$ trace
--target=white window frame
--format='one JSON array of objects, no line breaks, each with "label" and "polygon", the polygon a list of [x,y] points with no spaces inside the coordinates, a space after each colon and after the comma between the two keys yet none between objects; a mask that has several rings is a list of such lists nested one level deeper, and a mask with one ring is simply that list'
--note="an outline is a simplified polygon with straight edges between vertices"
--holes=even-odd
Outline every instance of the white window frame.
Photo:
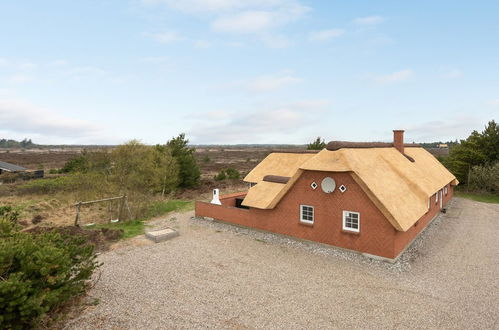
[{"label": "white window frame", "polygon": [[[343,214],[342,229],[346,231],[356,232],[356,233],[360,232],[360,223],[361,221],[360,214],[359,212],[349,211],[345,211],[344,209]],[[358,218],[358,227],[357,229],[348,227],[346,227],[346,218],[348,214],[357,214]]]},{"label": "white window frame", "polygon": [[[301,206],[300,204],[300,221],[301,223],[310,224],[314,224],[315,216],[315,212],[314,207],[310,205],[306,205],[302,204]],[[306,219],[303,218],[303,208],[306,207],[313,209],[312,210],[312,220]]]},{"label": "white window frame", "polygon": [[437,191],[435,200],[435,204],[438,204],[438,199],[439,191]]},{"label": "white window frame", "polygon": [[448,193],[448,187],[447,184],[444,188],[444,192],[446,196]]}]

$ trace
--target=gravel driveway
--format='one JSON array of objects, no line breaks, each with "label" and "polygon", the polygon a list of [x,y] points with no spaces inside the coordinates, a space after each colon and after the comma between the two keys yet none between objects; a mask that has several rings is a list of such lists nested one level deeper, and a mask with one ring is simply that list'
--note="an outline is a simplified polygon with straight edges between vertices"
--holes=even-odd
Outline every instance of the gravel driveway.
[{"label": "gravel driveway", "polygon": [[499,328],[499,205],[487,204],[455,198],[448,214],[439,216],[398,263],[391,264],[370,260],[355,254],[317,244],[300,242],[279,236],[191,218],[193,213],[176,214],[156,221],[155,226],[171,225],[180,231],[180,236],[166,242],[154,244],[137,237],[100,256],[102,263],[100,279],[89,295],[100,302],[95,306],[89,306],[77,317],[68,322],[66,326],[71,329],[96,329],[224,328],[239,329],[264,328],[463,328]]}]

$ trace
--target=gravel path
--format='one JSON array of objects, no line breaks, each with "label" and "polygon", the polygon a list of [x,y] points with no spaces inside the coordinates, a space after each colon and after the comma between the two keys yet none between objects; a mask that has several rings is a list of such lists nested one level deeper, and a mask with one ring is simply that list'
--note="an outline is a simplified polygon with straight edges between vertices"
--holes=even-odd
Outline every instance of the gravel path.
[{"label": "gravel path", "polygon": [[100,303],[86,308],[81,315],[67,323],[67,329],[97,329],[225,328],[238,329],[265,328],[299,329],[325,328],[499,328],[499,205],[487,204],[456,198],[448,213],[435,220],[398,262],[393,264],[370,260],[356,254],[311,243],[306,243],[279,236],[191,218],[194,213],[176,214],[154,222],[155,227],[172,226],[180,231],[180,236],[167,242],[152,244],[142,238],[136,238],[99,257],[104,264],[99,282],[90,293],[91,299],[98,299]]}]

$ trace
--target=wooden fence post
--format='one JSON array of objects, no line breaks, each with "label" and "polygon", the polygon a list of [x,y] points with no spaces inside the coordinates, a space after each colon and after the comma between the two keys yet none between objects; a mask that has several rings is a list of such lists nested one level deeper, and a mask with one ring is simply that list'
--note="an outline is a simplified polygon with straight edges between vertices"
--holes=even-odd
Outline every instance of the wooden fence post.
[{"label": "wooden fence post", "polygon": [[80,214],[80,209],[82,204],[81,200],[76,206],[77,211],[76,213],[75,222],[75,226],[79,226]]}]

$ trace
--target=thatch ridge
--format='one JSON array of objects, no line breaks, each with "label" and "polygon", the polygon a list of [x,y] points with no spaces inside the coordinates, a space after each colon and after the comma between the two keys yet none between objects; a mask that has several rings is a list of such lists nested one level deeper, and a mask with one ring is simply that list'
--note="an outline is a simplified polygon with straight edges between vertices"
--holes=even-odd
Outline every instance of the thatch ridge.
[{"label": "thatch ridge", "polygon": [[[326,149],[330,151],[334,151],[345,148],[389,148],[394,147],[394,143],[378,142],[361,142],[339,141],[331,141],[327,144]],[[420,147],[420,145],[416,144],[404,144],[404,147]]]}]

